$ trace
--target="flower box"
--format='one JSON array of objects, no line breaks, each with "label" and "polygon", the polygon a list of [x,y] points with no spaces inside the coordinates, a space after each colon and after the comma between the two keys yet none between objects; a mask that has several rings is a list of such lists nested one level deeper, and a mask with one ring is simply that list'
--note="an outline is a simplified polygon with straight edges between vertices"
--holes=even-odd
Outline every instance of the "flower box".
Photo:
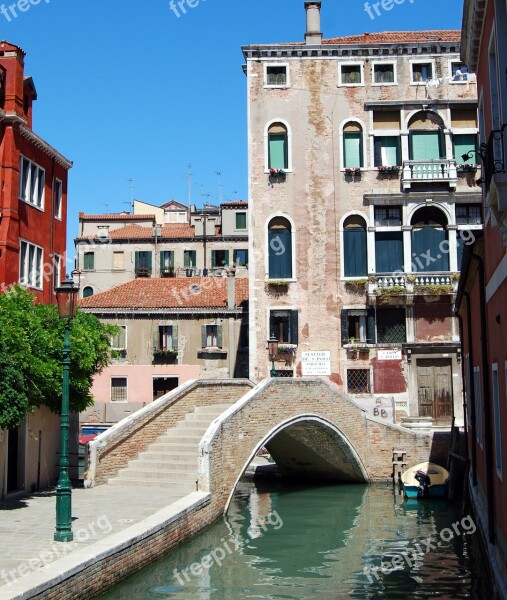
[{"label": "flower box", "polygon": [[390,174],[392,173],[397,174],[401,170],[401,166],[392,165],[394,166],[379,166],[378,168],[378,172],[384,174]]},{"label": "flower box", "polygon": [[292,355],[296,354],[297,350],[297,345],[295,344],[279,343],[278,345],[278,349],[277,349],[279,354],[288,354]]},{"label": "flower box", "polygon": [[270,176],[275,176],[282,177],[286,175],[286,172],[282,169],[280,169],[270,168],[269,171]]},{"label": "flower box", "polygon": [[345,175],[349,175],[358,176],[361,174],[361,169],[360,167],[356,167],[352,168],[346,167],[344,170]]},{"label": "flower box", "polygon": [[478,165],[474,164],[460,164],[456,166],[458,174],[459,173],[465,173],[469,172],[473,173],[477,172],[478,168]]}]

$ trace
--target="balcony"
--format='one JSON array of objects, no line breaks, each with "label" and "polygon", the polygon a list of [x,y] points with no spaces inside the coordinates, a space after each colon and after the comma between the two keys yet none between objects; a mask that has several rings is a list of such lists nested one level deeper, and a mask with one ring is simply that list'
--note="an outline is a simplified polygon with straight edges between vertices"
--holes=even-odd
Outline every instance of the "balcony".
[{"label": "balcony", "polygon": [[450,188],[456,189],[457,183],[457,170],[455,160],[439,159],[438,160],[416,161],[411,160],[407,161],[403,161],[403,166],[402,183],[405,190],[411,188],[413,183],[448,183]]},{"label": "balcony", "polygon": [[141,277],[148,278],[146,277],[151,277],[151,270],[150,268],[142,267],[138,267],[135,272],[136,273],[136,277],[140,278]]},{"label": "balcony", "polygon": [[381,274],[369,276],[368,293],[371,299],[387,300],[392,297],[423,296],[437,296],[454,294],[457,289],[459,278],[459,273],[445,272],[435,272],[431,273],[412,273],[390,274]]}]

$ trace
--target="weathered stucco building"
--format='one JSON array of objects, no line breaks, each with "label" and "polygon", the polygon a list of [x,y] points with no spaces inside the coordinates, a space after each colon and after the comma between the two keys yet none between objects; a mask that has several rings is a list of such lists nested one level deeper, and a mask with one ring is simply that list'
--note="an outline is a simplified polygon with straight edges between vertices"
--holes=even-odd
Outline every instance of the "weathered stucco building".
[{"label": "weathered stucco building", "polygon": [[[320,20],[321,2],[305,2],[308,23],[304,42],[244,46],[248,94],[250,289],[250,377],[260,381],[273,369],[277,375],[293,377],[314,373],[303,352],[323,351],[320,374],[325,375],[378,416],[421,418],[436,424],[448,424],[453,415],[462,419],[459,331],[452,309],[462,251],[482,227],[480,189],[475,181],[481,172],[473,152],[470,160],[462,155],[476,149],[478,126],[475,76],[460,61],[460,31],[395,32],[322,39]],[[272,335],[281,343],[272,365],[266,342]]]}]

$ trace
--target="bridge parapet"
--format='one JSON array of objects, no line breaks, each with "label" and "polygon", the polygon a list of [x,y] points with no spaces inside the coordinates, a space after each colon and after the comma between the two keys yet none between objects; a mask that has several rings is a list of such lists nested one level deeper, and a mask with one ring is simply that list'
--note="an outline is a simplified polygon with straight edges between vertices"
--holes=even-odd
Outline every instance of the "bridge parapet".
[{"label": "bridge parapet", "polygon": [[116,476],[119,470],[126,466],[130,460],[134,459],[161,435],[183,418],[196,407],[233,402],[242,396],[255,385],[248,380],[238,379],[213,379],[209,380],[191,380],[122,420],[89,443],[86,462],[85,488],[106,483],[108,479]]}]

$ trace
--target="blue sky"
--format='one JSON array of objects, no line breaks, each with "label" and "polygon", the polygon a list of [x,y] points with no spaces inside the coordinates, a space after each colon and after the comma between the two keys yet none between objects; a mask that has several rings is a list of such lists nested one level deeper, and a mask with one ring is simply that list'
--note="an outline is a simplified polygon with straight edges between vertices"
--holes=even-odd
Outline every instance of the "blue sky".
[{"label": "blue sky", "polygon": [[[242,72],[241,46],[253,43],[300,41],[304,39],[305,21],[304,0],[193,0],[194,7],[177,17],[166,0],[43,0],[9,21],[0,12],[0,37],[26,50],[26,73],[34,78],[39,97],[34,108],[34,130],[75,163],[69,178],[68,254],[72,255],[78,212],[95,213],[128,211],[131,196],[158,205],[172,198],[186,203],[188,163],[193,167],[192,201],[196,204],[218,201],[218,170],[221,174],[223,200],[247,198],[246,99],[246,79]],[[406,0],[386,11],[379,5],[380,16],[373,19],[366,13],[364,0],[322,0],[322,29],[325,37],[391,30],[460,28],[463,0]],[[6,0],[3,5],[11,5],[15,0]]]}]

